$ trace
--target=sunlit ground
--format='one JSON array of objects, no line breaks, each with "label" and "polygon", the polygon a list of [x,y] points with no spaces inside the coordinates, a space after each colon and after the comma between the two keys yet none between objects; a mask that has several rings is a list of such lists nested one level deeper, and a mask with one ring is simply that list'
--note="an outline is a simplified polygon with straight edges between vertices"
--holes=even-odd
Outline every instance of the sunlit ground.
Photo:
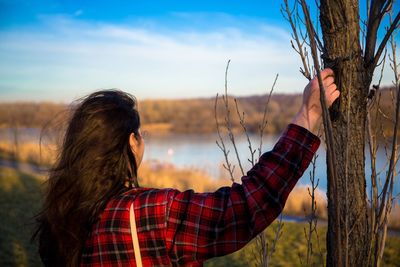
[{"label": "sunlit ground", "polygon": [[[33,217],[40,207],[45,178],[43,176],[16,170],[8,167],[0,167],[0,217],[2,222],[0,226],[0,266],[41,266],[36,245],[29,240],[33,230]],[[200,173],[192,171],[160,166],[156,168],[144,165],[142,172],[143,177],[148,177],[145,186],[188,188],[194,188],[199,191],[211,190],[225,183],[216,183]],[[271,266],[301,266],[306,259],[307,245],[304,233],[307,223],[296,223],[284,222],[283,233],[277,244],[276,250],[271,259]],[[231,255],[207,261],[206,266],[253,266],[259,258],[259,248],[252,242],[241,250]],[[322,219],[318,228],[319,240],[314,235],[313,244],[314,250],[312,260],[317,266],[321,266],[324,261],[326,252],[325,245],[326,223]],[[396,234],[387,238],[383,266],[397,266],[400,261],[398,250],[400,246],[400,236]],[[308,203],[305,189],[297,188],[288,200],[286,213],[301,216],[302,210]],[[267,241],[271,243],[275,235],[276,223],[266,229]],[[327,216],[322,212],[321,217]]]}]

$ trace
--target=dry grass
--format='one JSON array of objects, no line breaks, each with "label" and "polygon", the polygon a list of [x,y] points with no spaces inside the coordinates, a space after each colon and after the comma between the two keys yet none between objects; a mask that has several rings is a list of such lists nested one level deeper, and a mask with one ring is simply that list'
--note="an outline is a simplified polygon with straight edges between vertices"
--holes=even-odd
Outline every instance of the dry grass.
[{"label": "dry grass", "polygon": [[158,135],[171,133],[173,129],[173,127],[171,123],[150,123],[148,124],[143,124],[141,127],[142,131],[151,133],[153,135]]},{"label": "dry grass", "polygon": [[397,204],[394,202],[395,203],[393,207],[392,206],[392,210],[388,217],[388,225],[392,228],[400,230],[400,206],[398,203],[400,202],[397,202]]},{"label": "dry grass", "polygon": [[41,189],[41,180],[39,176],[24,173],[13,169],[0,167],[0,217],[2,222],[0,224],[0,266],[42,266],[38,257],[37,248],[34,244],[30,242],[30,238],[33,232],[33,218],[40,208],[42,192]]},{"label": "dry grass", "polygon": [[[43,178],[38,176],[25,173],[13,169],[0,167],[0,217],[3,221],[0,224],[0,266],[42,266],[37,251],[36,244],[30,242],[29,239],[33,230],[33,217],[38,211],[41,205],[42,192],[43,186]],[[273,266],[305,266],[300,263],[300,259],[305,259],[307,249],[306,242],[303,230],[306,224],[285,222],[283,235],[277,245],[276,250],[272,258]],[[257,251],[254,242],[250,242],[247,246],[235,253],[226,256],[213,259],[206,262],[205,266],[209,267],[216,266],[228,266],[233,267],[256,266],[256,256]],[[393,236],[389,236],[387,240],[383,260],[383,266],[397,266],[400,260],[398,250],[400,243],[400,238]],[[318,229],[321,239],[320,241],[322,253],[326,253],[325,244],[326,230],[326,226],[320,225]],[[318,249],[315,247],[314,259],[316,264],[312,266],[323,266],[324,259],[318,255]],[[266,234],[269,240],[273,239],[276,223],[274,223],[266,229]],[[317,244],[315,239],[313,244]]]},{"label": "dry grass", "polygon": [[[311,212],[311,198],[308,192],[307,186],[296,186],[290,194],[287,201],[284,209],[284,213],[289,215],[300,216],[308,216]],[[325,193],[317,189],[315,192],[315,199],[317,206],[316,215],[320,218],[327,219],[327,201]]]},{"label": "dry grass", "polygon": [[[208,192],[213,191],[222,186],[231,186],[229,179],[223,180],[214,179],[203,172],[195,169],[179,168],[173,165],[152,161],[150,162],[144,162],[139,170],[139,181],[142,186],[160,188],[175,188],[181,190],[192,189],[198,192]],[[4,140],[0,142],[0,158],[15,159],[25,162],[42,165],[51,165],[56,155],[57,150],[55,145],[43,145],[41,152],[38,142],[21,142],[18,146],[18,150],[17,154],[14,144]],[[284,209],[284,214],[301,217],[310,215],[311,200],[306,186],[297,186],[290,194]],[[317,190],[315,199],[317,204],[317,208],[316,215],[322,219],[327,219],[327,200],[324,192]],[[400,229],[400,206],[395,204],[393,207],[388,219],[390,228]]]},{"label": "dry grass", "polygon": [[163,164],[156,162],[144,162],[139,169],[139,182],[144,186],[160,188],[175,188],[181,190],[192,189],[198,192],[206,192],[213,191],[222,186],[230,186],[230,181],[215,180],[200,170],[178,168],[170,164]]},{"label": "dry grass", "polygon": [[2,140],[0,143],[0,157],[8,159],[17,159],[18,161],[27,162],[34,164],[41,165],[49,165],[53,162],[55,158],[57,153],[57,149],[55,145],[42,145],[41,150],[38,142],[25,142],[19,143],[17,148],[12,142]]}]

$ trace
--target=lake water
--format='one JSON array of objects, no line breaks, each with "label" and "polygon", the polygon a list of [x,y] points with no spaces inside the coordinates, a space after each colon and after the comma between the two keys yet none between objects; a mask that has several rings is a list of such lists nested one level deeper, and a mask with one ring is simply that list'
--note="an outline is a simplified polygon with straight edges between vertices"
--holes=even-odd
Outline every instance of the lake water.
[{"label": "lake water", "polygon": [[[229,174],[222,166],[225,162],[224,155],[216,144],[217,136],[191,135],[175,135],[171,136],[151,136],[145,139],[146,146],[144,159],[170,163],[177,166],[202,170],[213,177],[223,179],[229,179]],[[326,153],[323,143],[317,151],[316,170],[316,178],[320,179],[318,188],[323,191],[327,189],[326,166]],[[240,136],[236,138],[236,143],[241,155],[239,155],[245,171],[252,167],[248,160],[251,156],[246,136]],[[377,159],[377,170],[382,171],[381,176],[385,175],[388,165],[387,157],[384,149],[382,145],[378,152]],[[236,174],[235,180],[240,182],[240,176],[239,169],[233,147],[228,140],[224,140],[230,151],[229,156],[230,162],[235,164]],[[263,152],[271,150],[279,137],[270,135],[263,138]],[[310,185],[310,174],[312,168],[311,164],[299,181],[301,185]],[[370,160],[368,147],[366,147],[366,167],[367,183],[368,189],[370,182]],[[256,154],[258,159],[259,138],[255,136],[251,136],[251,140],[257,150]],[[395,181],[394,195],[399,194],[400,190],[400,186],[399,175]],[[400,161],[397,164],[397,170],[400,171]]]},{"label": "lake water", "polygon": [[[216,144],[217,136],[213,135],[176,134],[161,136],[151,135],[145,136],[145,147],[144,161],[156,161],[162,163],[172,164],[178,167],[197,169],[216,179],[229,179],[229,174],[222,166],[225,161],[223,153]],[[318,189],[325,191],[327,187],[325,150],[322,143],[317,153],[318,155],[316,166],[316,177],[320,179]],[[251,164],[247,161],[250,155],[247,139],[243,136],[237,136],[236,141],[237,145],[243,167],[245,171],[251,168]],[[40,130],[36,129],[20,129],[18,134],[21,141],[39,141]],[[385,175],[385,171],[387,168],[387,156],[382,145],[377,155],[377,170],[383,170],[381,176]],[[230,151],[229,156],[230,162],[235,164],[236,174],[235,181],[240,182],[240,174],[239,169],[233,148],[230,144],[229,139],[224,141]],[[263,137],[263,147],[262,151],[265,152],[271,149],[280,136],[270,136]],[[310,185],[309,174],[311,169],[311,165],[300,180],[298,184],[305,185]],[[366,146],[366,167],[367,183],[369,188],[370,167],[369,152]],[[10,129],[0,129],[0,140],[13,138]],[[400,186],[399,175],[395,181],[394,194],[395,195],[400,193]],[[259,148],[259,138],[251,135],[251,140],[255,150]],[[397,170],[400,171],[400,161],[397,164]],[[258,158],[258,149],[256,152],[256,158]]]}]

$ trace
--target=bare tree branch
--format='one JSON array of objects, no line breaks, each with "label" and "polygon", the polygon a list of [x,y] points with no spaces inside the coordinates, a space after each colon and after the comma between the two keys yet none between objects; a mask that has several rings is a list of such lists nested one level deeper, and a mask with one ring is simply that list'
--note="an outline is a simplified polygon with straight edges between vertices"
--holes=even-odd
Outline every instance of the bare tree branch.
[{"label": "bare tree branch", "polygon": [[[288,4],[288,0],[284,0],[284,7],[282,4],[281,11],[283,15],[288,21],[289,22],[293,32],[293,36],[297,46],[297,50],[295,47],[293,43],[291,41],[293,49],[299,54],[302,61],[303,67],[304,68],[299,71],[309,80],[311,80],[311,75],[309,67],[307,63],[306,57],[303,51],[303,44],[300,40],[297,30],[296,24],[294,19],[293,18],[293,11],[291,11]],[[284,15],[286,14],[287,16]]]},{"label": "bare tree branch", "polygon": [[369,148],[370,155],[371,175],[371,202],[371,212],[369,229],[369,233],[370,245],[368,253],[368,263],[372,262],[371,261],[373,245],[376,239],[377,231],[376,215],[378,207],[378,193],[377,180],[378,174],[376,170],[376,163],[378,146],[377,143],[377,126],[373,129],[372,125],[371,116],[372,108],[376,102],[375,121],[377,124],[378,120],[378,115],[380,110],[379,106],[380,100],[380,92],[378,95],[376,91],[379,90],[383,75],[386,59],[386,49],[382,62],[382,67],[380,73],[380,77],[377,85],[374,85],[370,92],[373,91],[373,95],[376,97],[368,98],[369,102],[367,104],[367,115],[366,119],[367,137]]},{"label": "bare tree branch", "polygon": [[253,167],[255,164],[255,157],[256,149],[253,149],[252,142],[251,142],[249,134],[247,128],[245,124],[245,114],[244,112],[240,112],[240,110],[237,99],[235,97],[234,99],[236,112],[239,119],[239,122],[245,134],[247,141],[250,154],[250,158],[248,158],[248,160],[251,164]]},{"label": "bare tree branch", "polygon": [[[396,165],[398,161],[398,157],[397,153],[398,149],[397,140],[398,135],[397,134],[399,121],[400,105],[400,90],[399,73],[397,69],[396,54],[396,45],[394,39],[395,32],[391,36],[391,44],[393,57],[388,59],[394,64],[391,64],[395,77],[394,81],[396,93],[396,97],[391,93],[393,103],[395,107],[394,119],[387,118],[392,122],[394,126],[390,149],[390,156],[388,156],[389,165],[387,168],[386,175],[383,188],[379,195],[377,191],[376,180],[376,172],[372,181],[373,193],[372,197],[370,234],[371,236],[370,250],[368,254],[368,262],[371,262],[372,254],[373,249],[373,266],[379,266],[382,260],[387,233],[388,220],[388,216],[392,208],[394,180],[396,175]],[[390,23],[393,23],[392,18],[392,13],[389,13],[390,17]],[[371,154],[371,161],[373,155],[376,160],[376,146],[375,149],[375,155]],[[378,101],[377,112],[381,112],[379,108],[379,103]],[[387,144],[384,151],[388,154]],[[375,164],[370,167],[375,167]]]},{"label": "bare tree branch", "polygon": [[[335,154],[333,152],[333,143],[332,126],[330,121],[328,107],[327,109],[325,98],[326,100],[320,69],[319,61],[317,53],[316,45],[314,37],[314,32],[309,13],[305,0],[301,0],[301,3],[305,17],[307,29],[309,36],[313,61],[314,61],[314,67],[317,73],[318,80],[320,89],[320,100],[322,108],[323,114],[323,121],[327,146],[328,167],[330,174],[328,177],[329,181],[332,185],[332,189],[337,190],[337,178],[336,169],[334,163],[336,162],[335,158]],[[341,244],[340,227],[340,223],[336,221],[335,226],[335,234],[336,238],[335,242]],[[339,207],[339,200],[336,193],[332,193],[335,195],[335,201],[334,205],[335,209],[336,220],[339,220],[340,216]],[[338,255],[336,255],[338,262],[338,266],[342,266],[342,251],[336,250]]]},{"label": "bare tree branch", "polygon": [[[368,18],[368,22],[366,40],[365,55],[364,53],[365,58],[364,59],[367,66],[371,66],[374,61],[375,48],[376,44],[377,34],[381,20],[385,12],[381,10],[385,4],[386,0],[376,0],[372,1]],[[390,2],[393,0],[387,0]],[[374,67],[369,68],[373,69]]]},{"label": "bare tree branch", "polygon": [[310,175],[311,189],[307,187],[308,193],[311,199],[311,210],[309,215],[305,214],[308,218],[308,231],[304,226],[304,232],[307,243],[307,249],[306,266],[313,266],[311,259],[313,255],[313,248],[312,237],[314,233],[316,234],[319,251],[320,249],[321,258],[323,258],[320,247],[319,242],[319,238],[317,230],[317,225],[318,219],[317,214],[317,203],[315,197],[315,192],[318,187],[319,183],[319,179],[316,180],[316,175],[315,177],[316,169],[316,161],[319,155],[315,155],[311,162],[312,166],[312,171],[310,171]]},{"label": "bare tree branch", "polygon": [[263,118],[261,123],[259,126],[260,141],[258,151],[259,149],[259,157],[261,157],[263,143],[263,139],[264,131],[266,127],[268,121],[267,120],[267,114],[269,103],[279,75],[280,74],[276,74],[276,76],[266,101],[263,114]]},{"label": "bare tree branch", "polygon": [[225,72],[225,93],[223,97],[224,104],[226,113],[225,120],[225,125],[228,131],[228,136],[233,146],[237,161],[242,175],[244,175],[244,171],[241,162],[236,144],[235,135],[234,137],[232,126],[229,103],[228,88],[228,72],[230,64],[230,60],[228,60]]},{"label": "bare tree branch", "polygon": [[[400,107],[400,84],[398,79],[398,75],[397,68],[393,69],[395,76],[395,80],[397,84],[397,91],[395,111],[395,116],[394,132],[392,142],[392,149],[390,158],[389,169],[387,173],[387,174],[383,190],[382,202],[386,201],[387,188],[394,178],[394,171],[396,158],[397,138],[397,134],[399,121]],[[396,54],[394,42],[394,37],[392,36],[393,59],[395,64],[393,65],[395,66],[397,65],[395,60],[396,60],[395,56]],[[383,212],[384,212],[384,208],[382,206],[379,212],[379,217],[381,217]],[[391,198],[390,194],[389,193],[389,198]]]},{"label": "bare tree branch", "polygon": [[281,237],[283,232],[282,231],[284,224],[282,221],[282,214],[281,214],[278,220],[277,224],[277,228],[275,231],[275,236],[273,242],[272,240],[272,245],[270,250],[268,254],[267,261],[267,265],[265,266],[269,266],[269,264],[271,261],[272,256],[274,253],[276,249],[276,246],[278,242]]},{"label": "bare tree branch", "polygon": [[398,12],[395,18],[390,27],[387,31],[381,43],[380,44],[378,49],[374,57],[371,65],[370,68],[374,68],[379,60],[380,57],[389,39],[393,32],[400,24],[399,25],[400,17],[400,12]]},{"label": "bare tree branch", "polygon": [[228,172],[230,176],[231,181],[234,182],[234,176],[233,171],[234,173],[234,168],[229,161],[228,154],[229,156],[229,151],[226,147],[222,137],[221,134],[217,111],[218,101],[219,95],[218,97],[218,93],[216,96],[214,108],[215,109],[214,112],[216,125],[219,142],[217,139],[216,143],[219,148],[220,148],[224,155],[225,160],[225,164],[223,164],[224,170],[225,168]]}]

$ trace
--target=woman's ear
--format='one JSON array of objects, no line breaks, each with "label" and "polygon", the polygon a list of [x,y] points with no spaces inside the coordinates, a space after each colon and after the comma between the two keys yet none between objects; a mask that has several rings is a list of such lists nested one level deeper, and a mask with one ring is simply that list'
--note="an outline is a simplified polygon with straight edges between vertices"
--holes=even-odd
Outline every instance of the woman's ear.
[{"label": "woman's ear", "polygon": [[135,154],[137,150],[138,152],[139,141],[136,137],[134,133],[131,133],[129,137],[129,142],[131,149],[134,154]]},{"label": "woman's ear", "polygon": [[133,133],[130,134],[129,139],[130,148],[132,152],[135,157],[138,168],[142,161],[144,152],[144,142],[140,132],[136,135]]}]

